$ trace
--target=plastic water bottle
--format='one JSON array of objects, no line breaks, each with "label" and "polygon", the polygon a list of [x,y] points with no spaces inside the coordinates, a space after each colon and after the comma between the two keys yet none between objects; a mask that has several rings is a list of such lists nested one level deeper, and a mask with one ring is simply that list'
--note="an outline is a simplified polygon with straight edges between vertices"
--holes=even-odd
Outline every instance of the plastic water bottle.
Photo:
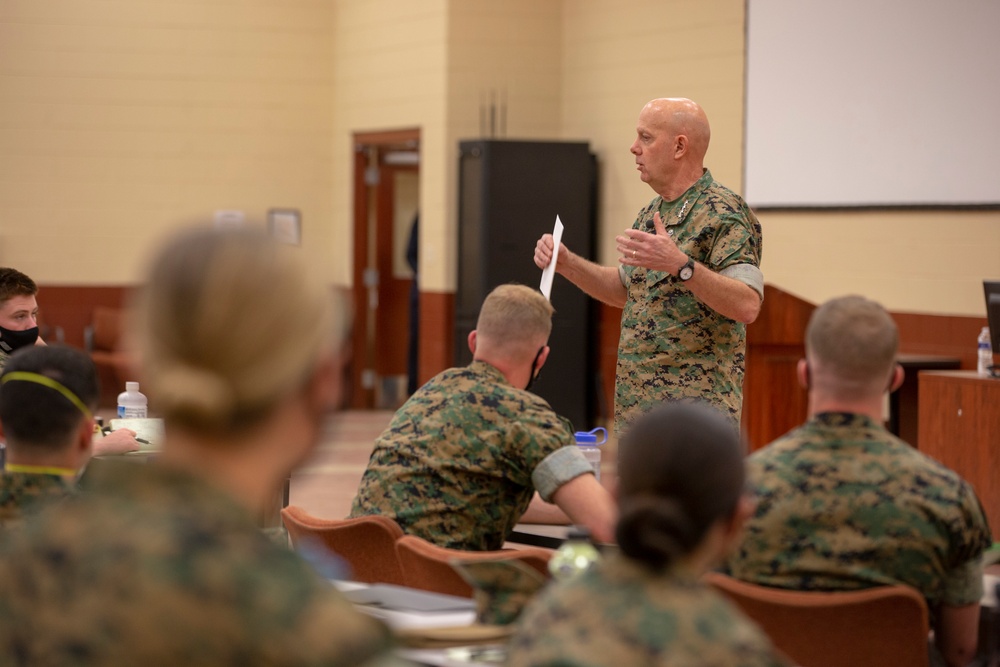
[{"label": "plastic water bottle", "polygon": [[146,396],[139,391],[139,382],[126,382],[126,391],[119,394],[117,412],[118,418],[122,419],[137,418],[146,418],[148,401]]},{"label": "plastic water bottle", "polygon": [[984,376],[990,376],[993,363],[993,353],[991,345],[990,331],[988,327],[983,327],[978,337],[977,349],[978,353],[977,358],[978,359],[977,368],[978,374]]},{"label": "plastic water bottle", "polygon": [[594,471],[595,476],[599,482],[601,476],[601,459],[602,455],[599,447],[607,442],[607,431],[603,427],[599,427],[587,432],[582,431],[574,433],[575,441]]},{"label": "plastic water bottle", "polygon": [[569,580],[583,573],[602,557],[591,541],[589,531],[582,527],[572,526],[566,539],[549,561],[548,568],[554,579],[561,581]]}]

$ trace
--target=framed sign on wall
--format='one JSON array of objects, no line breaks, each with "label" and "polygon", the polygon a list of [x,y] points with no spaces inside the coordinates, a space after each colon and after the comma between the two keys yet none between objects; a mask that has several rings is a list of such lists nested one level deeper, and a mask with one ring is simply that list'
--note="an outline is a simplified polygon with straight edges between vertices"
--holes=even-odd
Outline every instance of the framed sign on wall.
[{"label": "framed sign on wall", "polygon": [[273,208],[268,210],[267,219],[269,232],[276,240],[293,245],[301,245],[301,213],[296,209]]}]

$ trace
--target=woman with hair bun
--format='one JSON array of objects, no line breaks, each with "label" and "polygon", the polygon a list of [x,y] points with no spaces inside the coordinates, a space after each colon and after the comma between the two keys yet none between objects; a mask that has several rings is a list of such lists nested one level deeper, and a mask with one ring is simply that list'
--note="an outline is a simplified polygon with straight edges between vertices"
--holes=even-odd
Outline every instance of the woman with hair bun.
[{"label": "woman with hair bun", "polygon": [[150,464],[110,463],[92,469],[85,494],[39,517],[0,550],[0,651],[24,665],[374,665],[391,659],[391,635],[381,623],[361,614],[293,552],[275,545],[257,526],[256,519],[294,467],[303,461],[317,444],[325,418],[339,401],[338,327],[329,289],[309,277],[299,249],[279,245],[260,232],[200,230],[183,234],[157,254],[135,308],[134,339],[140,358],[140,380],[153,412],[165,420],[162,451]]},{"label": "woman with hair bun", "polygon": [[699,581],[700,576],[720,562],[735,542],[743,522],[752,511],[752,503],[744,494],[744,451],[739,435],[726,417],[706,404],[679,402],[659,407],[636,420],[620,441],[617,492],[619,512],[616,536],[621,553],[612,553],[579,577],[546,590],[525,610],[510,646],[509,666],[577,665],[621,667],[625,665],[770,667],[789,665],[757,627],[720,595]]}]

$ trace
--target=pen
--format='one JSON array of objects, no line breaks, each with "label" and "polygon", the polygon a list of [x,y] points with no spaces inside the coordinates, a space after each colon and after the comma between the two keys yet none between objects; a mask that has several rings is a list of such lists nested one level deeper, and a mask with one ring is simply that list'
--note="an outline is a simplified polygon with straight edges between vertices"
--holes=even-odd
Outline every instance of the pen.
[{"label": "pen", "polygon": [[[135,440],[139,443],[147,445],[151,445],[152,443],[145,439],[136,436]],[[109,426],[105,426],[100,429],[104,435],[108,435],[113,431]]]}]

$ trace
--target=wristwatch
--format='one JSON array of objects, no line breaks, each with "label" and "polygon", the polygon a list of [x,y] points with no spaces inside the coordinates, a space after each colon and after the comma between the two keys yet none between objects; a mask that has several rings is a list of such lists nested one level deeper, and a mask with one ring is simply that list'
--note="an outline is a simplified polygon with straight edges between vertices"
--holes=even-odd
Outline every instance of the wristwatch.
[{"label": "wristwatch", "polygon": [[693,258],[689,258],[688,260],[680,269],[677,276],[680,280],[685,282],[692,278],[694,272],[695,262]]}]

